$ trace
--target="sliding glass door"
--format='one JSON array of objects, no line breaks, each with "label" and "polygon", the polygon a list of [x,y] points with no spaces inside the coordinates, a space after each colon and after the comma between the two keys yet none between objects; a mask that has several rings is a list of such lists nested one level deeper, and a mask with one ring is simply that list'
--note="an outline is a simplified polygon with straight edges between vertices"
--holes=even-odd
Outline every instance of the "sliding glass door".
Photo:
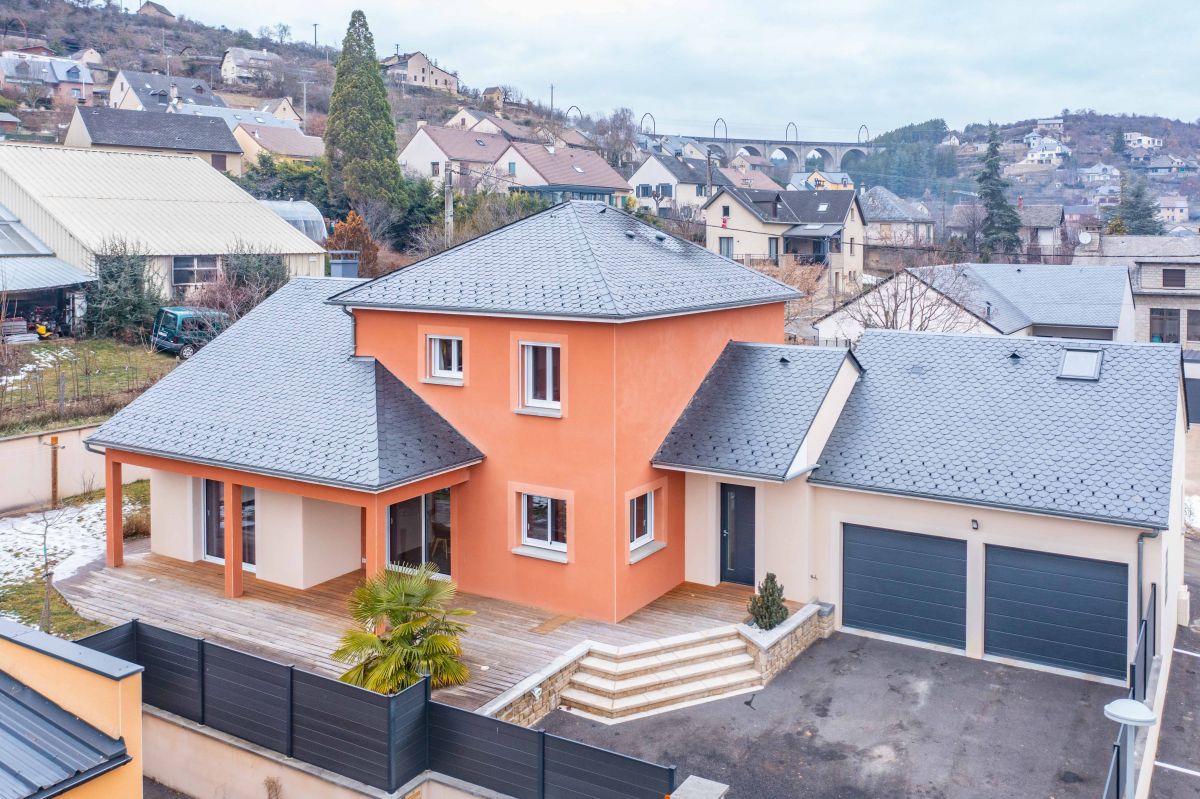
[{"label": "sliding glass door", "polygon": [[450,575],[451,561],[450,489],[446,488],[393,505],[389,509],[389,521],[388,552],[389,562],[394,565],[419,565],[423,563],[433,563],[443,575]]},{"label": "sliding glass door", "polygon": [[[225,555],[225,526],[224,485],[222,481],[203,480],[204,508],[204,560],[220,563],[224,563]],[[241,503],[243,546],[242,558],[244,568],[253,571],[255,566],[255,496],[253,487],[243,486],[241,490]]]}]

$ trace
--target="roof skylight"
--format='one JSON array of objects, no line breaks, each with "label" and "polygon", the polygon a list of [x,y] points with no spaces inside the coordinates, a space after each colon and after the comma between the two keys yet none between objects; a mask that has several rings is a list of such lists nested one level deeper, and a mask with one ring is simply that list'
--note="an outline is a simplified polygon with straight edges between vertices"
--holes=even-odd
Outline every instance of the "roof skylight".
[{"label": "roof skylight", "polygon": [[819,203],[817,210],[819,212],[823,212],[827,211],[829,206],[828,203]]},{"label": "roof skylight", "polygon": [[1101,368],[1103,351],[1095,349],[1068,348],[1064,350],[1058,377],[1066,379],[1083,380],[1099,380]]}]

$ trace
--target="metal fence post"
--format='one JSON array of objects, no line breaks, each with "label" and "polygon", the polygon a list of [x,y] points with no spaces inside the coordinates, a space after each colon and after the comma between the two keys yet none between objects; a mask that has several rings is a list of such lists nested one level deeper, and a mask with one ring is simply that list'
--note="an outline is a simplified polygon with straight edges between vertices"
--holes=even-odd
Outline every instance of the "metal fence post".
[{"label": "metal fence post", "polygon": [[197,638],[197,645],[199,684],[198,688],[200,704],[198,724],[205,725],[206,713],[206,695],[205,686],[206,682],[205,669],[205,657],[206,639],[202,638]]},{"label": "metal fence post", "polygon": [[289,758],[293,757],[294,747],[294,676],[295,665],[288,665],[287,693],[286,738],[286,750],[285,754]]},{"label": "metal fence post", "polygon": [[430,743],[431,733],[430,729],[431,725],[431,695],[432,691],[431,686],[431,676],[427,676],[423,677],[424,685],[423,723],[424,729],[424,763],[426,769],[431,769],[431,747]]},{"label": "metal fence post", "polygon": [[543,799],[545,795],[546,780],[545,775],[546,749],[546,733],[544,729],[538,729],[538,743],[537,768],[538,775],[537,790],[537,795],[539,799]]},{"label": "metal fence post", "polygon": [[676,766],[672,765],[668,767],[669,777],[669,783],[670,793],[673,794],[677,786],[677,781]]}]

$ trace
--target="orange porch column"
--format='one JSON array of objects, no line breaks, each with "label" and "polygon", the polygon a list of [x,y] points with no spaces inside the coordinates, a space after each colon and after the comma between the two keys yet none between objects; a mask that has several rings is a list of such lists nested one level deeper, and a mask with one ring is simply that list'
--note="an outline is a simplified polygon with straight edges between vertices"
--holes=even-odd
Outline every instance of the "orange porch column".
[{"label": "orange porch column", "polygon": [[224,486],[224,561],[225,593],[226,597],[237,597],[243,595],[243,540],[241,502],[242,487],[232,481],[225,481]]},{"label": "orange porch column", "polygon": [[370,578],[380,574],[386,569],[386,548],[388,504],[378,497],[372,497],[364,509],[365,565],[366,577]]},{"label": "orange porch column", "polygon": [[117,567],[123,565],[123,507],[122,464],[115,459],[111,451],[105,451],[105,493],[106,515],[106,566]]}]

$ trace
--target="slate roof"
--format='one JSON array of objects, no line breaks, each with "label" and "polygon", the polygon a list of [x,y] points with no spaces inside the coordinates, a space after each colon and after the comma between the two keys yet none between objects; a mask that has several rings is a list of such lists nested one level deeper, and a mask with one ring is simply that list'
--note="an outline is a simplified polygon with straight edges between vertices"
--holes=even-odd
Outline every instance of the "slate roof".
[{"label": "slate roof", "polygon": [[536,141],[537,137],[535,131],[526,126],[488,112],[475,109],[469,109],[470,114],[480,121],[487,120],[496,126],[504,136],[513,141]]},{"label": "slate roof", "polygon": [[241,124],[253,124],[261,127],[265,126],[291,129],[299,131],[299,125],[293,120],[281,119],[268,112],[244,108],[238,108],[190,105],[175,106],[171,113],[208,118],[221,118],[231,131]]},{"label": "slate roof", "polygon": [[1041,228],[1052,228],[1060,226],[1064,221],[1064,212],[1062,204],[1033,204],[1021,206],[1017,210],[1022,227]]},{"label": "slate roof", "polygon": [[29,79],[52,85],[60,83],[78,83],[82,85],[94,84],[94,79],[87,65],[66,58],[46,57],[0,57],[0,71],[10,82],[15,77],[22,77],[27,70]]},{"label": "slate roof", "polygon": [[1126,288],[1130,285],[1128,269],[1118,265],[1081,266],[1041,264],[958,264],[909,268],[909,272],[953,299],[991,326],[1006,335],[1032,325],[1108,328],[1118,328]]},{"label": "slate roof", "polygon": [[[733,167],[719,167],[714,170],[714,185],[729,185],[745,189],[779,191],[781,187],[766,172],[755,170],[748,170],[744,173]],[[716,176],[719,172],[724,178],[722,184],[717,183]]]},{"label": "slate roof", "polygon": [[273,153],[296,158],[316,158],[324,153],[324,143],[320,137],[310,136],[295,128],[287,127],[241,123],[239,126],[267,150]]},{"label": "slate roof", "polygon": [[144,149],[230,153],[241,154],[241,148],[227,126],[219,120],[183,114],[155,114],[144,111],[126,110],[115,108],[89,107],[77,108],[72,124],[80,123],[84,126],[93,145],[128,147]]},{"label": "slate roof", "polygon": [[652,459],[654,466],[683,468],[772,481],[786,480],[809,428],[844,362],[855,357],[846,349],[730,342],[721,354]]},{"label": "slate roof", "polygon": [[207,82],[201,79],[144,72],[122,69],[120,73],[140,100],[145,110],[166,110],[169,100],[171,84],[175,84],[180,104],[187,105],[226,107],[226,102],[214,92]]},{"label": "slate roof", "polygon": [[[1178,345],[1135,344],[867,330],[854,351],[865,370],[852,393],[810,479],[810,483],[921,497],[1158,529],[1168,526],[1181,358]],[[1100,380],[1070,380],[1057,377],[1064,349],[1075,346],[1102,351]]]},{"label": "slate roof", "polygon": [[570,200],[331,298],[333,302],[350,306],[503,315],[542,316],[618,321],[786,301],[801,296],[793,288],[696,245],[666,234],[628,214],[599,202]]},{"label": "slate roof", "polygon": [[411,390],[373,359],[354,357],[352,321],[343,309],[325,302],[332,294],[358,286],[360,281],[325,278],[300,278],[293,280],[102,425],[88,441],[96,445],[317,483],[366,490],[380,490],[479,461],[484,455]]},{"label": "slate roof", "polygon": [[459,128],[426,125],[417,132],[423,131],[451,160],[477,162],[492,164],[502,155],[509,145],[508,139],[502,135],[485,133]]},{"label": "slate roof", "polygon": [[[540,143],[510,142],[509,146],[517,151],[545,181],[547,185],[592,187],[622,191],[631,191],[631,187],[620,174],[615,171],[599,153],[586,149],[570,147],[555,147],[552,151]],[[504,158],[503,152],[499,157]]]},{"label": "slate roof", "polygon": [[[645,161],[655,160],[663,166],[679,183],[692,184],[707,184],[708,178],[707,166],[703,160],[688,158],[681,159],[670,155],[656,153],[652,153]],[[720,186],[731,185],[729,179],[715,166],[712,172],[713,186]]]},{"label": "slate roof", "polygon": [[1118,236],[1114,235],[1098,235],[1089,245],[1077,245],[1073,259],[1073,264],[1119,264],[1130,267],[1142,262],[1200,263],[1200,245],[1191,239],[1163,236],[1133,235]]},{"label": "slate roof", "polygon": [[873,186],[864,193],[861,199],[864,215],[868,222],[878,222],[927,223],[932,221],[930,214],[909,201],[905,200],[882,186]]},{"label": "slate roof", "polygon": [[[778,190],[757,190],[734,187],[726,187],[709,201],[705,207],[716,203],[724,194],[736,200],[753,213],[763,222],[789,225],[806,224],[843,224],[847,216],[851,203],[855,202],[856,192],[852,190],[794,191]],[[773,206],[776,199],[780,202],[778,216],[774,215]]]}]

